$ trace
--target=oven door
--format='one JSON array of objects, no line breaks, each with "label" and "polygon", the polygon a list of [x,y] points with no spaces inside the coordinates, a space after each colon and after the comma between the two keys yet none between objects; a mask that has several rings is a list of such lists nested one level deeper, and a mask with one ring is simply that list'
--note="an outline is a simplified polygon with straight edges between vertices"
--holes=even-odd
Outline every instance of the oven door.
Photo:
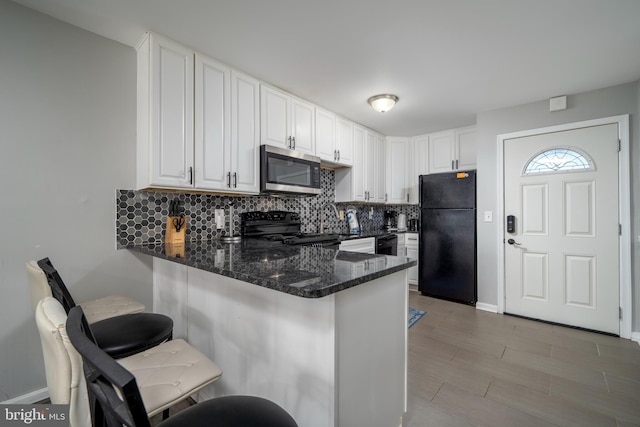
[{"label": "oven door", "polygon": [[284,193],[306,195],[317,195],[321,193],[320,174],[320,158],[293,150],[283,149],[267,145],[261,145],[261,193]]},{"label": "oven door", "polygon": [[397,235],[393,234],[389,234],[376,237],[376,254],[380,254],[391,255],[397,256]]}]

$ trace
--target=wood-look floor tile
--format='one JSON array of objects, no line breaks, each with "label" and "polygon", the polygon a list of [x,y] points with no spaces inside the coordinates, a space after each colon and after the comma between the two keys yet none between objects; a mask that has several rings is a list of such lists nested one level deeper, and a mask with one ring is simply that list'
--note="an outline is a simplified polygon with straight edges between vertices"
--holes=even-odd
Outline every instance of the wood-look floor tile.
[{"label": "wood-look floor tile", "polygon": [[427,336],[419,336],[411,340],[409,346],[409,351],[421,354],[422,356],[436,357],[447,360],[451,360],[460,348],[456,345],[446,342],[434,339]]},{"label": "wood-look floor tile", "polygon": [[464,348],[489,354],[497,358],[501,357],[504,351],[505,345],[472,336],[466,332],[442,326],[439,326],[430,331],[426,336],[438,341],[444,342]]},{"label": "wood-look floor tile", "polygon": [[407,373],[407,383],[408,394],[419,398],[425,401],[430,401],[432,399],[443,384],[442,380],[424,372],[410,367]]},{"label": "wood-look floor tile", "polygon": [[473,427],[473,425],[462,418],[453,414],[448,413],[435,407],[429,402],[417,405],[412,405],[412,401],[409,399],[408,406],[408,411],[403,418],[403,427]]},{"label": "wood-look floor tile", "polygon": [[640,365],[640,345],[635,343],[629,344],[624,341],[631,341],[617,338],[607,343],[597,343],[598,349],[601,356],[632,364]]},{"label": "wood-look floor tile", "polygon": [[631,378],[618,376],[605,372],[605,378],[610,392],[617,393],[624,395],[637,401],[638,406],[640,409],[640,381]]},{"label": "wood-look floor tile", "polygon": [[597,412],[557,397],[552,397],[547,393],[543,393],[512,382],[494,378],[487,393],[487,397],[512,408],[561,426],[573,425],[578,426],[605,426],[616,427],[616,422],[615,418]]},{"label": "wood-look floor tile", "polygon": [[445,383],[433,399],[433,405],[445,412],[457,415],[478,426],[506,427],[519,426],[552,426],[548,422],[502,404],[481,396],[476,395],[453,385]]},{"label": "wood-look floor tile", "polygon": [[562,361],[531,354],[508,348],[507,348],[503,356],[504,360],[527,367],[574,381],[594,387],[598,387],[604,390],[607,389],[603,373],[581,365]]},{"label": "wood-look floor tile", "polygon": [[565,379],[560,377],[552,376],[551,380],[550,393],[551,397],[556,397],[565,399],[588,408],[611,416],[622,421],[636,423],[640,424],[640,406],[637,399],[632,398],[620,393],[610,392],[597,387],[591,387],[585,384]]},{"label": "wood-look floor tile", "polygon": [[427,363],[416,363],[411,358],[409,361],[409,367],[414,370],[430,375],[444,382],[447,382],[461,388],[477,394],[481,396],[485,394],[491,380],[491,375],[469,367],[466,364],[452,361],[447,361],[435,358],[431,358]]},{"label": "wood-look floor tile", "polygon": [[533,390],[545,393],[549,393],[550,379],[550,375],[546,373],[531,369],[520,365],[472,351],[460,350],[455,356],[454,361],[465,364],[470,368],[476,369],[486,373],[495,378],[499,378],[508,381],[525,386]]}]

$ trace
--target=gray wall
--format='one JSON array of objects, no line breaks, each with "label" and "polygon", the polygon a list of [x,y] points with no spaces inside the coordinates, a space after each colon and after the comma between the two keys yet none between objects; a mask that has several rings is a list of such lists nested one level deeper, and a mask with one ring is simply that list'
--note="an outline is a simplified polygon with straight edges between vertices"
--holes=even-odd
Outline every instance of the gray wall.
[{"label": "gray wall", "polygon": [[[632,211],[633,236],[640,234],[640,158],[640,126],[638,121],[640,83],[636,82],[569,96],[567,110],[550,113],[548,100],[509,108],[479,113],[477,117],[478,137],[478,186],[483,190],[478,192],[478,212],[490,211],[497,212],[497,166],[497,136],[501,134],[618,115],[630,114],[631,139]],[[478,223],[478,298],[480,302],[497,305],[497,250],[500,221],[485,223],[481,219]],[[634,320],[632,331],[640,331],[640,286],[637,279],[640,275],[640,254],[638,240],[634,237],[634,250],[633,254],[634,274],[633,294],[634,298]]]},{"label": "gray wall", "polygon": [[5,0],[0,0],[0,184],[0,217],[4,222],[0,234],[0,402],[46,386],[40,343],[30,305],[24,264],[28,260],[49,256],[78,301],[118,292],[139,300],[149,307],[152,303],[151,266],[148,259],[115,249],[115,189],[135,186],[136,55],[133,49],[53,19]]}]

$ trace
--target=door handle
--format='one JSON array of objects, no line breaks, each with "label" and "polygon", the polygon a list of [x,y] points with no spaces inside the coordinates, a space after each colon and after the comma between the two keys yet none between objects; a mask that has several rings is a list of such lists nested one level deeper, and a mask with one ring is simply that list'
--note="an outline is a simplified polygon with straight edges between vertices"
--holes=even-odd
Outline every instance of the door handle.
[{"label": "door handle", "polygon": [[513,239],[511,238],[507,240],[507,243],[511,245],[514,245],[519,246],[522,244],[517,242]]}]

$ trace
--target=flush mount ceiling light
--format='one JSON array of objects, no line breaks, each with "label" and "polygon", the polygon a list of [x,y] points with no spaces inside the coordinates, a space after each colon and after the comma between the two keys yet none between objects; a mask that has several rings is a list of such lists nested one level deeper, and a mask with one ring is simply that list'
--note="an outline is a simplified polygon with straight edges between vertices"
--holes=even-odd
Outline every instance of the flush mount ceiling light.
[{"label": "flush mount ceiling light", "polygon": [[388,94],[383,94],[379,95],[376,95],[369,98],[368,102],[374,110],[378,111],[383,113],[390,110],[397,103],[399,99],[396,95]]}]

